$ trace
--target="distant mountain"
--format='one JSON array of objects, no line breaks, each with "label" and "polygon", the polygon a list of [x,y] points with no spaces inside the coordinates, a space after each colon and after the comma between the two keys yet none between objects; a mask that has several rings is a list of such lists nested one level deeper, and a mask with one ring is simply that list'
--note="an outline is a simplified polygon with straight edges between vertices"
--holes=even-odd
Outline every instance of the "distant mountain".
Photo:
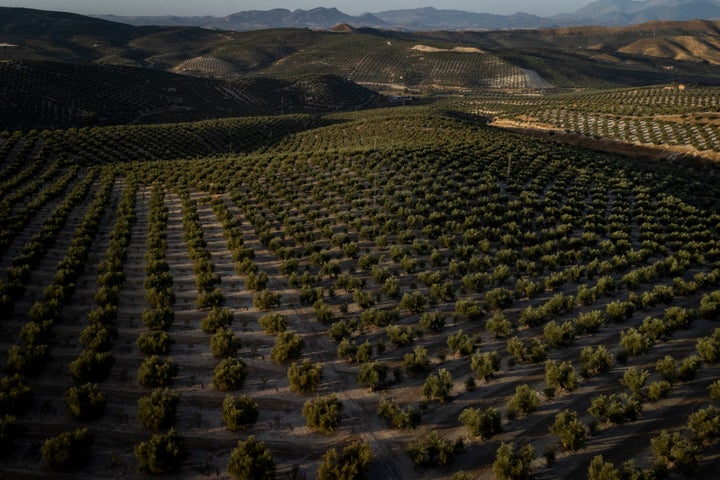
[{"label": "distant mountain", "polygon": [[414,31],[433,30],[494,30],[544,28],[578,25],[617,26],[633,25],[649,21],[660,20],[720,19],[720,0],[598,0],[574,12],[548,17],[542,17],[525,13],[517,13],[510,15],[497,15],[456,10],[438,9],[431,7],[385,11],[354,16],[348,15],[334,8],[317,8],[310,10],[294,10],[280,9],[243,11],[223,17],[182,17],[172,16],[150,17],[125,17],[106,15],[99,18],[140,26],[197,26],[205,28],[241,31],[290,27],[327,30],[340,23],[352,26]]},{"label": "distant mountain", "polygon": [[590,4],[567,16],[562,15],[554,18],[577,20],[579,24],[587,24],[611,26],[617,26],[632,25],[652,21],[662,20],[681,21],[695,19],[720,19],[720,5],[717,1],[701,0],[647,0],[643,1],[623,0],[600,0]]},{"label": "distant mountain", "polygon": [[534,28],[558,25],[556,21],[524,13],[518,13],[511,15],[496,15],[484,13],[474,13],[458,10],[441,10],[431,7],[422,8],[386,11],[375,14],[375,16],[383,21],[388,25],[397,28],[412,30],[430,30],[435,29],[458,30],[482,30],[503,29]]},{"label": "distant mountain", "polygon": [[239,31],[244,31],[271,28],[284,28],[293,27],[298,28],[329,29],[338,24],[344,23],[357,27],[386,27],[385,22],[370,13],[355,17],[348,15],[334,8],[316,8],[311,10],[300,10],[274,9],[265,11],[255,10],[238,12],[224,17],[213,17],[209,16],[197,17],[158,16],[152,17],[130,17],[107,15],[99,17],[104,19],[138,26],[145,25],[172,26],[196,26],[200,27]]}]

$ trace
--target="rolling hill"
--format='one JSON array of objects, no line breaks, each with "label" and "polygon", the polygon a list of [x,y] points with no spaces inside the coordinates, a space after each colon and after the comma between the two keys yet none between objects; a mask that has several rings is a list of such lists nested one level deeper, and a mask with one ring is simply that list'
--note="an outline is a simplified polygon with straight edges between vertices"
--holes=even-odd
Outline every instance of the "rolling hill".
[{"label": "rolling hill", "polygon": [[7,126],[31,127],[98,125],[118,123],[157,123],[172,119],[193,120],[242,115],[351,110],[377,105],[377,92],[400,95],[477,93],[483,91],[546,91],[550,89],[602,88],[677,83],[712,85],[720,83],[720,74],[714,66],[720,59],[720,24],[711,21],[655,22],[629,27],[569,27],[535,30],[405,33],[340,25],[325,31],[289,28],[236,32],[187,27],[139,27],[76,15],[26,9],[0,8],[0,68],[4,81],[2,108]]}]

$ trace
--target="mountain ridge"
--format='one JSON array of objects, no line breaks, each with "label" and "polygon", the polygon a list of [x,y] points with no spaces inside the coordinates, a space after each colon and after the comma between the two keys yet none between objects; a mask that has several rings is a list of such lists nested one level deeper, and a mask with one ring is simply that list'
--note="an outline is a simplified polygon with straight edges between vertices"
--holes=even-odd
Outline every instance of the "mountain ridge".
[{"label": "mountain ridge", "polygon": [[356,28],[367,27],[411,31],[438,30],[493,30],[560,27],[580,25],[607,26],[626,26],[652,21],[676,21],[696,19],[720,19],[720,0],[598,0],[580,8],[575,12],[545,17],[519,12],[508,15],[501,15],[431,7],[389,10],[374,13],[368,12],[355,16],[346,14],[336,8],[319,7],[308,10],[299,9],[293,10],[279,8],[267,10],[256,10],[240,11],[223,17],[203,16],[186,17],[174,16],[126,16],[102,15],[97,18],[140,26],[197,26],[205,28],[243,31],[260,29],[289,27],[327,30],[338,24],[347,24]]}]

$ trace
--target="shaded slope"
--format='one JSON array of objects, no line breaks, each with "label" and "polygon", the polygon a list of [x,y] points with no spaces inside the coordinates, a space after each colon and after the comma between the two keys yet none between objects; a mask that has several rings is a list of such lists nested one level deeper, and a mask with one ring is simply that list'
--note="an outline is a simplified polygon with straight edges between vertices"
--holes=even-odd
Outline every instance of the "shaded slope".
[{"label": "shaded slope", "polygon": [[354,109],[372,106],[378,99],[376,93],[338,78],[329,77],[307,78],[302,81],[273,80],[264,78],[246,79],[236,82],[196,78],[145,69],[106,65],[73,65],[55,62],[0,62],[0,129],[49,128],[136,123],[153,123],[202,120],[213,118],[298,112],[318,112]]}]

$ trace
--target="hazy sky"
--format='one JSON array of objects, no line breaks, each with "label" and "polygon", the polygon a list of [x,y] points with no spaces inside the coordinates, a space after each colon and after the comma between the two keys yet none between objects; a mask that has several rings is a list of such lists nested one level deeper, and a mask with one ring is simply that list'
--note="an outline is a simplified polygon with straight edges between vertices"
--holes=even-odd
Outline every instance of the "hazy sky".
[{"label": "hazy sky", "polygon": [[346,13],[355,15],[365,12],[377,12],[387,10],[433,6],[440,9],[454,9],[501,14],[510,14],[520,11],[540,15],[573,12],[592,0],[546,0],[541,2],[536,0],[505,0],[501,2],[494,0],[437,0],[424,2],[416,0],[244,0],[123,0],[116,1],[98,0],[0,0],[0,6],[22,7],[90,14],[145,15],[205,15],[222,16],[245,10],[265,10],[273,8],[302,9],[309,9],[321,6],[328,7],[335,7]]}]

